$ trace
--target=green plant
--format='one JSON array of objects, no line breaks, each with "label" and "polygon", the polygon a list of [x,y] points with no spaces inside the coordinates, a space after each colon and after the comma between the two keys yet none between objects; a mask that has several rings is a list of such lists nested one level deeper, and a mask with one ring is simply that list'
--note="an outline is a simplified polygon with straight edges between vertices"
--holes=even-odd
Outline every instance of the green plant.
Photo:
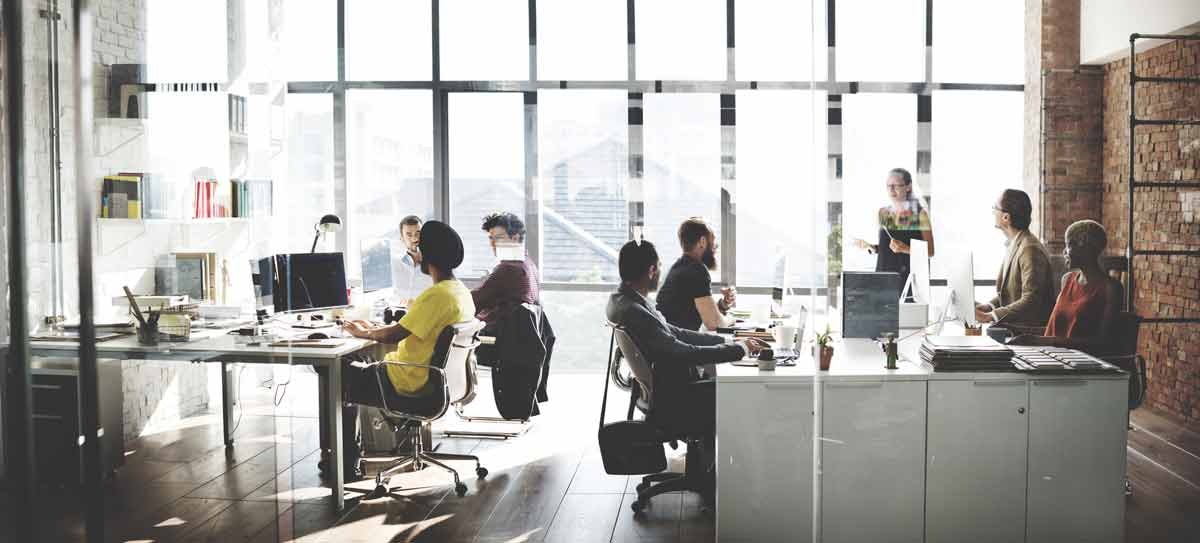
[{"label": "green plant", "polygon": [[823,333],[817,333],[815,337],[815,341],[818,346],[823,349],[829,346],[829,345],[832,340],[832,334],[828,323]]}]

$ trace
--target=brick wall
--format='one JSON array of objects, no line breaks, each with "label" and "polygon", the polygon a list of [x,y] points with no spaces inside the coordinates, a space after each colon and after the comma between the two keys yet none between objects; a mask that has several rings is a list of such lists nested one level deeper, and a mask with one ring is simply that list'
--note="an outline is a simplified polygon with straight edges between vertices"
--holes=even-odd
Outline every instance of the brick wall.
[{"label": "brick wall", "polygon": [[[1150,391],[1147,405],[1180,418],[1193,427],[1200,427],[1200,325],[1162,324],[1143,326],[1139,352],[1148,358]],[[1128,122],[1128,60],[1120,60],[1104,66],[1103,120],[1104,140],[1103,185],[1103,222],[1108,231],[1111,251],[1123,252],[1127,240]],[[1138,249],[1200,250],[1200,189],[1139,189],[1134,200],[1134,238]],[[1200,317],[1200,257],[1141,257],[1135,259],[1136,309],[1143,316],[1178,317]],[[1135,135],[1134,176],[1138,181],[1159,181],[1200,180],[1200,127],[1139,127]],[[1171,84],[1139,84],[1137,91],[1138,118],[1200,118],[1200,87]],[[1176,77],[1200,77],[1200,42],[1171,42],[1136,56],[1138,75]]]}]

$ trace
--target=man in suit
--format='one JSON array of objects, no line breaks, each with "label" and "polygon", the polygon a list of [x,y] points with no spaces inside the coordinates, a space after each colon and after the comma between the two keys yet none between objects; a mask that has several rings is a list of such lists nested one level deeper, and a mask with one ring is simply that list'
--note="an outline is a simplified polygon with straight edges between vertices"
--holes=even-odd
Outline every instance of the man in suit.
[{"label": "man in suit", "polygon": [[1038,238],[1028,230],[1031,222],[1032,206],[1029,196],[1023,191],[1007,188],[993,207],[993,213],[996,228],[1002,231],[1006,237],[1007,251],[999,272],[997,282],[997,294],[988,304],[976,304],[976,321],[982,323],[1004,323],[1037,327],[1044,327],[1052,310],[1056,296],[1048,253]]},{"label": "man in suit", "polygon": [[747,356],[755,356],[766,344],[754,339],[730,342],[718,335],[697,332],[671,325],[646,297],[658,287],[661,267],[655,247],[648,241],[629,241],[619,252],[619,271],[622,282],[617,292],[611,295],[606,311],[608,320],[626,330],[651,364],[654,376],[655,416],[669,421],[672,427],[698,433],[712,433],[715,428],[715,388],[712,379],[701,379],[698,369],[701,365],[740,360]]}]

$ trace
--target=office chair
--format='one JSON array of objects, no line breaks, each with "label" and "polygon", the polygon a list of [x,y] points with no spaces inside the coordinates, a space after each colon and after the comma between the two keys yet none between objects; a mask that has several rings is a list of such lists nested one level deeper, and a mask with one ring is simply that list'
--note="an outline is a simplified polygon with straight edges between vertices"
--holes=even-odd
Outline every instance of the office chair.
[{"label": "office chair", "polygon": [[488,473],[477,456],[435,452],[429,449],[422,435],[423,427],[444,416],[450,406],[464,401],[473,396],[475,364],[471,355],[480,342],[476,336],[484,323],[472,320],[445,327],[439,335],[430,364],[384,361],[388,365],[428,368],[429,372],[428,382],[414,398],[422,398],[411,405],[395,405],[396,393],[385,388],[393,386],[381,374],[379,385],[383,419],[397,436],[396,443],[401,443],[400,433],[410,431],[412,450],[410,454],[397,459],[376,475],[374,490],[369,491],[347,488],[352,491],[364,493],[369,500],[391,494],[390,480],[392,475],[406,470],[417,471],[433,465],[453,474],[456,494],[464,496],[468,488],[460,479],[457,471],[444,464],[441,460],[470,460],[475,462],[477,478],[483,479]]},{"label": "office chair", "polygon": [[[632,374],[631,386],[632,390],[630,416],[635,406],[644,413],[645,419],[659,429],[663,443],[673,443],[681,440],[688,444],[688,457],[699,451],[701,436],[689,435],[672,428],[670,421],[656,417],[654,402],[654,379],[651,365],[629,334],[619,325],[610,322],[616,342]],[[678,491],[709,492],[711,486],[705,477],[702,466],[685,458],[685,473],[664,472],[646,475],[636,489],[638,498],[630,505],[633,511],[638,514],[647,507],[651,498],[660,494]]]},{"label": "office chair", "polygon": [[[1145,399],[1147,390],[1146,367],[1145,359],[1137,352],[1141,318],[1133,312],[1120,311],[1113,316],[1113,341],[1109,352],[1096,354],[1097,357],[1130,373],[1129,384],[1128,407],[1130,412],[1141,406]],[[1130,479],[1126,475],[1125,484],[1125,493],[1128,497],[1134,493]],[[1127,429],[1133,430],[1131,422]]]}]

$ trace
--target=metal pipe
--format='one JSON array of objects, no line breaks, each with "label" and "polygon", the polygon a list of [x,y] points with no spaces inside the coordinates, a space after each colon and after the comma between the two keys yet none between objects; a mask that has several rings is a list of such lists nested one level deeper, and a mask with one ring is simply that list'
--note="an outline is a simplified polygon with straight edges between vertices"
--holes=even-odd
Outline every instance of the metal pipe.
[{"label": "metal pipe", "polygon": [[4,89],[7,108],[5,112],[6,132],[8,219],[9,338],[5,416],[7,462],[7,479],[14,496],[11,505],[11,534],[15,541],[33,541],[35,537],[34,523],[37,465],[35,461],[32,416],[30,353],[28,330],[26,266],[25,211],[24,99],[23,22],[25,2],[11,0],[1,3],[5,60]]},{"label": "metal pipe", "polygon": [[1178,40],[1200,40],[1200,34],[1184,35],[1158,34],[1143,34],[1135,33],[1131,35],[1131,43],[1138,39],[1155,39]]},{"label": "metal pipe", "polygon": [[83,453],[87,542],[102,543],[105,539],[103,496],[103,469],[100,442],[104,434],[99,418],[99,393],[94,308],[93,228],[95,213],[95,200],[84,195],[90,194],[94,185],[91,178],[91,132],[93,128],[92,61],[92,29],[93,19],[89,0],[75,0],[72,11],[76,80],[73,90],[73,97],[76,103],[75,128],[76,195],[76,221],[80,325],[79,332],[79,384],[80,388],[82,433],[85,437]]},{"label": "metal pipe", "polygon": [[1128,125],[1127,217],[1127,233],[1126,274],[1127,286],[1125,294],[1125,310],[1132,313],[1134,306],[1134,292],[1135,284],[1133,259],[1134,255],[1134,189],[1135,131],[1136,121],[1135,100],[1136,56],[1135,45],[1139,35],[1133,33],[1130,37],[1129,72],[1129,105]]}]

